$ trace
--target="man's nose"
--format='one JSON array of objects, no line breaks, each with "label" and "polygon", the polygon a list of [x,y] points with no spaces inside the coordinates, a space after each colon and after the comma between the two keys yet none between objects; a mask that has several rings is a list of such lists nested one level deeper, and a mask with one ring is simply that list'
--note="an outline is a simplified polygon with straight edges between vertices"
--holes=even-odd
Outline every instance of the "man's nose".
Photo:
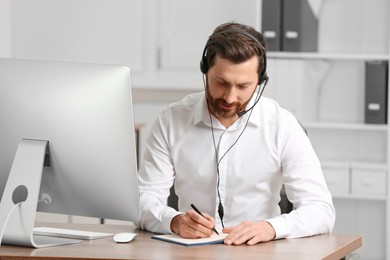
[{"label": "man's nose", "polygon": [[235,88],[234,87],[230,87],[225,90],[224,98],[227,104],[231,104],[235,102],[236,102],[237,98],[237,92]]}]

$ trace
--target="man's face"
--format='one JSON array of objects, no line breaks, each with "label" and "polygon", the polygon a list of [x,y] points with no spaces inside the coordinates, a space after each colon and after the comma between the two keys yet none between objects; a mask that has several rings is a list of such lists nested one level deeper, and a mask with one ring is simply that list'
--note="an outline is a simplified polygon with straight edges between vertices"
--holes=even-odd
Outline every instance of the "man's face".
[{"label": "man's face", "polygon": [[235,121],[238,117],[237,112],[243,111],[250,100],[255,90],[258,83],[258,57],[255,56],[248,60],[238,64],[233,63],[227,59],[223,59],[217,56],[215,60],[215,64],[208,70],[207,77],[207,100],[210,112],[220,120],[231,120]]}]

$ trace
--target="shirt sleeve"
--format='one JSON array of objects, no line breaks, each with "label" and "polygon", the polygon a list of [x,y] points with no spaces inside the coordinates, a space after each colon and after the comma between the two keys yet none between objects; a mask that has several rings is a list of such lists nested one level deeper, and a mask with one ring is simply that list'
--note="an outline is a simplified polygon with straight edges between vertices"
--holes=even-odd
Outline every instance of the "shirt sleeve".
[{"label": "shirt sleeve", "polygon": [[163,112],[154,123],[152,127],[151,133],[147,140],[145,153],[139,171],[140,204],[141,210],[141,220],[137,225],[139,228],[148,230],[152,232],[161,233],[171,233],[170,224],[172,218],[181,213],[167,206],[167,199],[169,195],[169,190],[173,183],[174,179],[174,168],[170,156],[167,137],[169,126],[167,122],[167,114]]},{"label": "shirt sleeve", "polygon": [[294,118],[286,127],[281,129],[279,134],[282,167],[283,181],[288,199],[293,205],[293,210],[287,214],[283,214],[266,220],[274,227],[276,234],[276,239],[285,238],[296,238],[332,232],[335,220],[335,210],[333,205],[332,198],[325,181],[318,158],[308,138],[297,121]]}]

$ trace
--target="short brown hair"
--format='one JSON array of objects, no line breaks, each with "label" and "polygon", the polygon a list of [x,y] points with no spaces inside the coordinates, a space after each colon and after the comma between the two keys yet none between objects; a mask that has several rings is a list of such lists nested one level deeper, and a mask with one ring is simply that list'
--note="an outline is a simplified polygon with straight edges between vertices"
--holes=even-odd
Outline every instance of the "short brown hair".
[{"label": "short brown hair", "polygon": [[214,65],[216,55],[217,55],[224,59],[227,59],[235,63],[241,63],[251,58],[256,55],[258,58],[259,64],[258,69],[259,79],[265,73],[266,65],[266,43],[262,34],[255,30],[253,27],[233,22],[232,22],[219,25],[210,36],[203,52],[203,55],[201,63],[201,71],[202,69],[202,63],[207,64],[203,72],[205,72]]}]

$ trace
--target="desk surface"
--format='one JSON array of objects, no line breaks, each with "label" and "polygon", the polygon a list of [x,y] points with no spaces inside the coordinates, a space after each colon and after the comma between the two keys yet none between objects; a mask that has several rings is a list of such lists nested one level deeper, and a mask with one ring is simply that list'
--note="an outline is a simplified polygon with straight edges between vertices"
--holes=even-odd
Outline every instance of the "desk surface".
[{"label": "desk surface", "polygon": [[0,259],[20,259],[34,257],[42,259],[46,258],[57,259],[67,258],[124,259],[262,259],[297,259],[301,260],[310,259],[340,259],[362,246],[362,237],[357,235],[321,235],[312,237],[297,239],[285,239],[258,244],[254,246],[228,246],[223,244],[213,245],[208,245],[189,247],[151,239],[151,233],[137,230],[132,226],[114,225],[82,224],[45,224],[40,225],[114,233],[125,232],[135,232],[139,234],[136,239],[130,243],[124,244],[118,244],[114,242],[112,238],[107,238],[89,241],[85,241],[79,244],[45,248],[38,249],[3,245],[0,248]]}]

